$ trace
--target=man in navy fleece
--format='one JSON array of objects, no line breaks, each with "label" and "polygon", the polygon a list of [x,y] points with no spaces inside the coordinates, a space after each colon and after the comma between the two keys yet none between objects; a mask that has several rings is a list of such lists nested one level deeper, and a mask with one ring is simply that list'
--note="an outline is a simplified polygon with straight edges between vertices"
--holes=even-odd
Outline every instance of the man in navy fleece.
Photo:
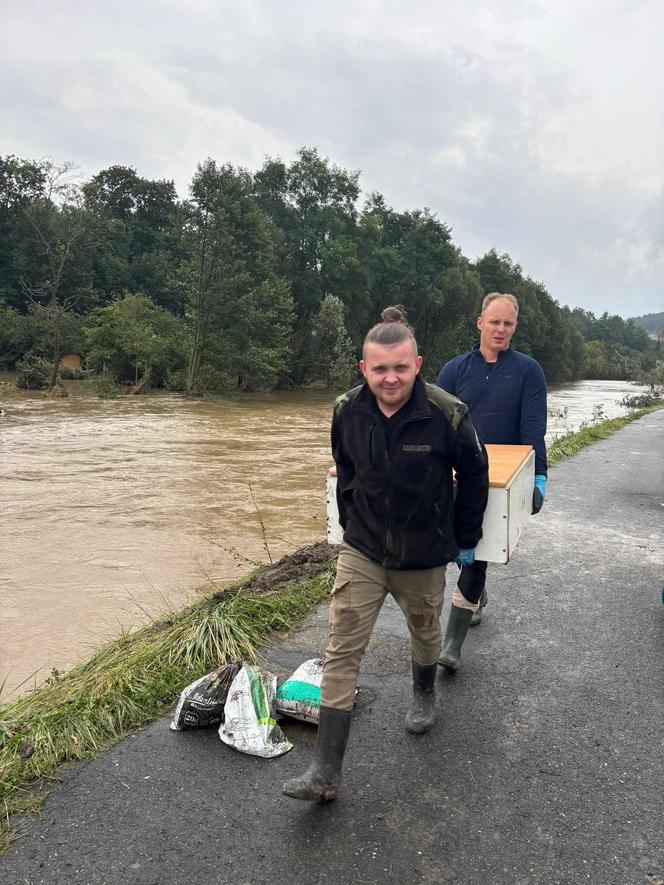
[{"label": "man in navy fleece", "polygon": [[[547,418],[547,387],[543,371],[537,360],[511,349],[510,343],[516,328],[519,309],[518,301],[513,295],[493,292],[485,297],[477,324],[481,342],[470,351],[452,359],[442,369],[437,380],[438,386],[457,397],[467,405],[478,436],[486,444],[531,444],[535,451],[535,476],[532,511],[537,514],[543,505],[547,479],[547,463],[545,437]],[[461,648],[470,625],[480,622],[487,599],[485,586],[487,563],[475,560],[473,550],[463,550],[457,558],[461,571],[453,596],[450,617],[439,664],[452,673],[459,667]]]}]

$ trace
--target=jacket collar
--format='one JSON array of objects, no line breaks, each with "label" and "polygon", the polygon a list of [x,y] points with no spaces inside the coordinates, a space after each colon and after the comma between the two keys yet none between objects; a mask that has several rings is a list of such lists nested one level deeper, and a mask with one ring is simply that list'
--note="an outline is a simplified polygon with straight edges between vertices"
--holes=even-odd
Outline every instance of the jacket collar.
[{"label": "jacket collar", "polygon": [[[407,417],[411,420],[430,416],[432,411],[427,395],[425,385],[419,373],[416,378],[413,390],[409,400],[410,406]],[[376,414],[380,411],[375,397],[369,389],[368,385],[365,381],[361,386],[357,395],[352,401],[351,408]],[[393,417],[398,416],[403,409],[402,407]]]},{"label": "jacket collar", "polygon": [[[513,352],[511,345],[507,350],[499,352],[497,362],[503,361]],[[477,355],[480,359],[484,361],[483,355],[480,351],[480,344],[473,345],[472,351],[473,355]]]}]

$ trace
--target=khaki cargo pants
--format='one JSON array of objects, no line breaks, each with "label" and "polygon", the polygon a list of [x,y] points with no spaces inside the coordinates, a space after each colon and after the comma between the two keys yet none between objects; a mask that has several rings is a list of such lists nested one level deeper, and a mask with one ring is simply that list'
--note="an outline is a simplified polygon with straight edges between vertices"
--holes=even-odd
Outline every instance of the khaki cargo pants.
[{"label": "khaki cargo pants", "polygon": [[419,570],[390,570],[378,565],[347,544],[342,544],[338,560],[336,578],[332,591],[329,615],[330,635],[325,657],[321,688],[321,705],[337,709],[352,710],[360,665],[378,616],[387,594],[391,594],[405,615],[411,638],[412,659],[421,666],[428,666],[437,662],[441,648],[440,614],[443,606],[445,567]]}]

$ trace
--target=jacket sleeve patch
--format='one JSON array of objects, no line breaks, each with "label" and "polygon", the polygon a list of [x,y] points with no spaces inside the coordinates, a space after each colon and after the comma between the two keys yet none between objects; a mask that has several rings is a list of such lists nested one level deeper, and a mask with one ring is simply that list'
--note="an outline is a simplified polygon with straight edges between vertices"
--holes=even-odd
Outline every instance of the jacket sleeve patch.
[{"label": "jacket sleeve patch", "polygon": [[438,387],[427,383],[426,385],[427,396],[429,401],[433,407],[441,411],[446,417],[456,432],[461,421],[467,413],[468,409],[462,401]]}]

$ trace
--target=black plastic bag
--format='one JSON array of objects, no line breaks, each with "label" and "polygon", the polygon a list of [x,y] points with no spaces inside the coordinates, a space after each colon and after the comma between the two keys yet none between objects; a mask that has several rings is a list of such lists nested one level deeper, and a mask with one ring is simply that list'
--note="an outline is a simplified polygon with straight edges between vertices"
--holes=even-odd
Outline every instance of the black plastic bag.
[{"label": "black plastic bag", "polygon": [[181,693],[170,727],[174,731],[195,729],[219,724],[224,719],[224,709],[230,686],[242,666],[242,661],[236,661],[221,666],[187,686]]}]

